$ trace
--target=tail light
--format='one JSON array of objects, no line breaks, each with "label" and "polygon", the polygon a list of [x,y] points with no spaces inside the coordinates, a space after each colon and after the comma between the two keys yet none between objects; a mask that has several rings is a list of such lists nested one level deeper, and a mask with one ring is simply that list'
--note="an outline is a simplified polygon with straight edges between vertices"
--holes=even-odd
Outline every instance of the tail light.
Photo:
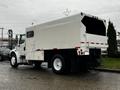
[{"label": "tail light", "polygon": [[81,55],[82,49],[79,48],[81,47],[76,47],[77,51],[77,55]]}]

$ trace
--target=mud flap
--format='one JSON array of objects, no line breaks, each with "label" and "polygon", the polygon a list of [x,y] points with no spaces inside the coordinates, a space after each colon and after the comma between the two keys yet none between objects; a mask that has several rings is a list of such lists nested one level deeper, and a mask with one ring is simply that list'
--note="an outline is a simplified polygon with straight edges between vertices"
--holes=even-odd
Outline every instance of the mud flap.
[{"label": "mud flap", "polygon": [[88,63],[92,64],[89,66],[93,67],[97,67],[101,65],[101,49],[95,49],[97,48],[93,49],[90,49],[89,51],[90,55],[89,60],[90,62]]},{"label": "mud flap", "polygon": [[72,72],[76,72],[87,71],[88,69],[88,57],[90,56],[77,56],[76,59],[72,60],[71,63],[71,70]]}]

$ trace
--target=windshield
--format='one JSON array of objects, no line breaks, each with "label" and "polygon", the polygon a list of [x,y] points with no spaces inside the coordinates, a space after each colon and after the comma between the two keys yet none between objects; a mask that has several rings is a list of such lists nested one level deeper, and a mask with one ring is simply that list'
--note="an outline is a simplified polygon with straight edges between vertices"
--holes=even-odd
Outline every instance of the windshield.
[{"label": "windshield", "polygon": [[23,35],[20,35],[19,44],[21,44],[25,42],[25,34],[21,34]]}]

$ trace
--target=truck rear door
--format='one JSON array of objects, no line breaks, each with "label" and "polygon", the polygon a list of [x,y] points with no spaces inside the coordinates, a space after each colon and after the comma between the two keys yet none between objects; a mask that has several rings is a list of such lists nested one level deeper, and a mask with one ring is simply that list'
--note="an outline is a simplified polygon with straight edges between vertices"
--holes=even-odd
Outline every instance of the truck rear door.
[{"label": "truck rear door", "polygon": [[86,44],[87,43],[89,48],[99,48],[103,51],[105,51],[107,48],[107,43],[106,28],[106,21],[105,20],[101,20],[95,17],[92,17],[84,16],[83,20],[82,18],[82,23],[83,23],[86,29],[85,33],[86,35],[85,34],[86,38],[85,36],[86,40]]}]

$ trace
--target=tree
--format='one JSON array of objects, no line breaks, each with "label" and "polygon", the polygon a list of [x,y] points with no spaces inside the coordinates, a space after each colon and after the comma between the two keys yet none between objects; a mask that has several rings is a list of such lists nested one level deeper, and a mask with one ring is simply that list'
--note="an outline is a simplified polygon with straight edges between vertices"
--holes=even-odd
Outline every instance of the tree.
[{"label": "tree", "polygon": [[9,47],[12,51],[13,45],[13,30],[11,29],[9,29],[8,32],[9,43]]},{"label": "tree", "polygon": [[18,35],[16,35],[15,40],[15,45],[19,44],[18,43]]},{"label": "tree", "polygon": [[116,56],[117,52],[117,44],[116,35],[116,31],[112,22],[110,21],[109,20],[108,31],[107,29],[108,42],[108,56],[112,57]]}]

